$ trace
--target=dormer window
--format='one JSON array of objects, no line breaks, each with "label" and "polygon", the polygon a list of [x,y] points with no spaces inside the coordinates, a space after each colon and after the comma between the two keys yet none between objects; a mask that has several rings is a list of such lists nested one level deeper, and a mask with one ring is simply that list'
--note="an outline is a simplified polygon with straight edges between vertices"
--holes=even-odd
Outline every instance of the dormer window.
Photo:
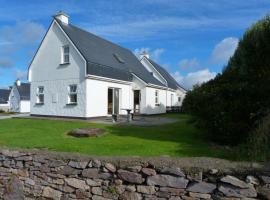
[{"label": "dormer window", "polygon": [[62,47],[62,64],[68,64],[70,61],[70,55],[69,57],[70,50],[68,45],[66,45]]}]

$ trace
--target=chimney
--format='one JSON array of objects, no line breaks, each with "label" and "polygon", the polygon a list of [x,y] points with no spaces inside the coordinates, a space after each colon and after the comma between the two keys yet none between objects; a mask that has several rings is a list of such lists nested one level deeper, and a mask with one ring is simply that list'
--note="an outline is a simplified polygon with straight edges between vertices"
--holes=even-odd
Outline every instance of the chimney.
[{"label": "chimney", "polygon": [[68,24],[69,22],[69,16],[63,12],[61,11],[58,12],[58,13],[54,15],[54,19],[55,18],[59,20],[63,23]]},{"label": "chimney", "polygon": [[148,60],[150,58],[149,53],[147,51],[143,51],[140,55],[140,59],[143,59],[141,58],[146,57]]},{"label": "chimney", "polygon": [[19,86],[21,86],[21,82],[18,78],[16,81],[16,85]]}]

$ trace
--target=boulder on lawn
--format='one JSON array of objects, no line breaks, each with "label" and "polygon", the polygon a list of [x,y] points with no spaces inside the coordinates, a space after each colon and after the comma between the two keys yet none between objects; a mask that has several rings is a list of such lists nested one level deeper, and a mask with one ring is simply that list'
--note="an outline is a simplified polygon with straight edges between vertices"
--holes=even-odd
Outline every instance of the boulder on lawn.
[{"label": "boulder on lawn", "polygon": [[68,135],[75,137],[96,137],[101,136],[105,134],[105,130],[104,129],[94,128],[78,128],[80,129],[75,129],[69,132],[68,131]]}]

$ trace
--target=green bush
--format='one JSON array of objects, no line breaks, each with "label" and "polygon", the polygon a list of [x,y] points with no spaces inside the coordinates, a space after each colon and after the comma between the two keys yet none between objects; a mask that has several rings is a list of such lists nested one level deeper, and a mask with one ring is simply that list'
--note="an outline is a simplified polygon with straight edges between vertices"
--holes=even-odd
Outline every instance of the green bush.
[{"label": "green bush", "polygon": [[231,144],[233,145],[246,142],[252,129],[256,127],[255,122],[261,119],[265,110],[270,109],[270,33],[270,17],[267,16],[248,29],[239,43],[237,49],[222,73],[218,75],[215,79],[196,87],[186,95],[183,105],[183,110],[196,116],[199,120],[199,124],[208,130],[209,138],[214,141],[224,144]]},{"label": "green bush", "polygon": [[253,160],[259,160],[263,161],[268,160],[270,159],[270,114],[267,115],[267,116],[262,119],[258,126],[258,127],[253,130],[247,143],[247,147],[246,149],[250,158]]}]

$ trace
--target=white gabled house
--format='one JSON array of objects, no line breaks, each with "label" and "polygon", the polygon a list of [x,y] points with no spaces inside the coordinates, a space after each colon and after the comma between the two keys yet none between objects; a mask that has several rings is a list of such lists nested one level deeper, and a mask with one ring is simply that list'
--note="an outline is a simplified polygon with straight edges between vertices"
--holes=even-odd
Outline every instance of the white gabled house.
[{"label": "white gabled house", "polygon": [[144,55],[140,61],[131,51],[79,28],[69,23],[69,17],[63,13],[58,13],[54,17],[50,26],[46,34],[29,67],[28,76],[31,87],[31,115],[70,117],[87,118],[111,115],[112,114],[126,114],[126,109],[130,109],[141,114],[157,114],[166,112],[166,106],[180,106],[185,95],[186,91],[162,68]]},{"label": "white gabled house", "polygon": [[5,111],[5,112],[10,110],[10,99],[9,101],[10,93],[10,89],[0,89],[0,111]]},{"label": "white gabled house", "polygon": [[10,98],[10,111],[14,112],[25,113],[29,113],[30,111],[30,84],[28,83],[21,83],[21,81],[20,80],[16,80],[16,81],[12,87],[11,90],[9,100]]}]

